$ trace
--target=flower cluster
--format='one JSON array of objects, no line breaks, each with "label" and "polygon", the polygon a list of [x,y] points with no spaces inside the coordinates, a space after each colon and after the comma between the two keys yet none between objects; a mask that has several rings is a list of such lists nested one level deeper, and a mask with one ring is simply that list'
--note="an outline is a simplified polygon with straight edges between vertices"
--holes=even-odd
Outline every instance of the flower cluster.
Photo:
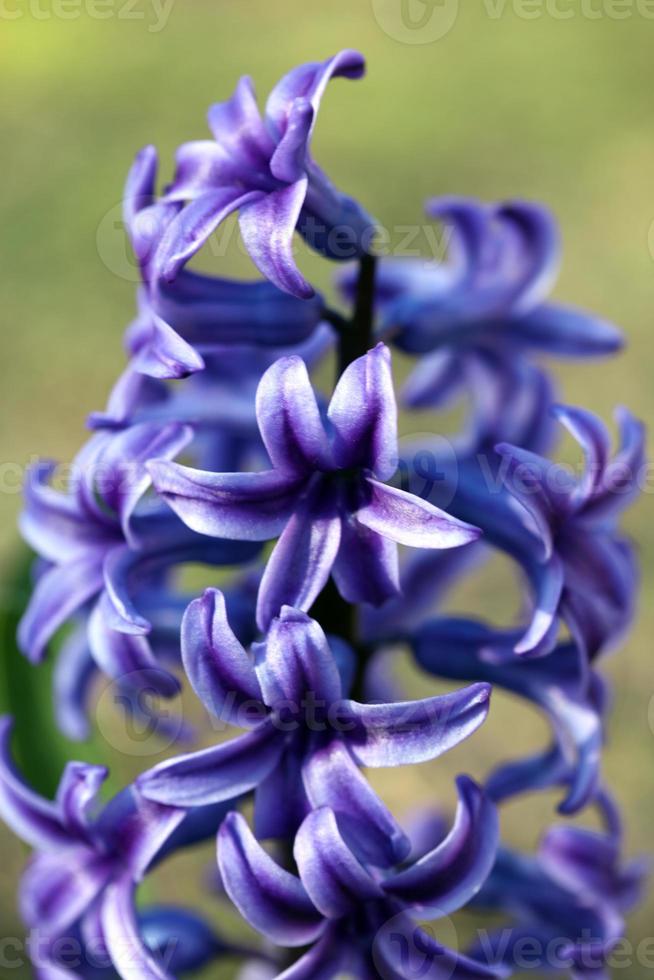
[{"label": "flower cluster", "polygon": [[[180,746],[107,803],[100,800],[105,768],[69,762],[53,802],[28,787],[13,765],[10,718],[0,728],[0,815],[34,851],[19,892],[34,968],[40,980],[170,980],[229,957],[245,977],[273,980],[501,978],[524,969],[550,970],[576,978],[601,976],[643,879],[641,864],[622,865],[622,822],[600,771],[610,697],[600,658],[621,640],[633,617],[639,579],[634,549],[618,528],[620,514],[638,492],[644,465],[644,427],[624,409],[618,411],[619,444],[614,454],[605,424],[584,409],[557,404],[543,357],[593,358],[621,348],[619,330],[582,311],[548,301],[560,253],[554,220],[544,208],[520,201],[491,205],[454,197],[428,202],[428,214],[448,228],[449,256],[440,262],[374,258],[375,224],[360,204],[339,191],[313,160],[309,144],[329,80],[362,77],[362,55],[345,50],[327,61],[299,66],[277,83],[261,114],[249,78],[208,114],[213,139],[182,144],[171,183],[157,191],[157,152],[149,146],[136,156],[125,190],[124,223],[141,270],[137,317],[126,332],[129,362],[103,409],[89,417],[90,436],[60,489],[55,463],[41,462],[28,476],[20,530],[37,555],[33,593],[19,628],[19,644],[35,663],[57,648],[53,693],[58,722],[66,736],[81,741],[90,733],[98,679],[117,686],[122,706],[174,742],[194,735],[143,700],[144,692],[171,699],[186,685],[206,711],[213,744]],[[368,781],[365,769],[428,763],[473,735],[484,724],[496,686],[535,706],[547,718],[552,739],[537,755],[503,761],[481,780],[457,777],[458,808],[449,829],[437,802],[426,819],[401,824]],[[136,903],[136,890],[153,868],[186,846],[217,838],[219,889],[262,939],[245,943],[218,933],[207,912]],[[498,551],[516,566],[523,613],[509,625],[447,615],[441,608],[448,588]],[[556,787],[562,815],[598,809],[604,829],[553,826],[535,856],[517,854],[500,842],[499,811],[505,800]],[[191,271],[186,265],[225,219],[236,211],[246,249],[265,280],[238,283]],[[399,441],[392,348],[418,358],[400,395],[407,413],[465,402],[464,429],[447,444],[435,434]],[[326,259],[355,261],[336,277],[341,307],[335,310],[305,279],[293,259],[294,232]],[[462,908],[494,912],[493,929],[464,951],[439,938],[439,924]],[[408,699],[395,663],[402,650],[429,677],[458,685],[417,700]],[[580,475],[547,457],[562,426],[578,442],[585,461]],[[315,389],[311,370],[333,360],[339,369],[329,398]],[[201,596],[190,591],[183,573],[187,565],[201,565],[209,577]]]}]

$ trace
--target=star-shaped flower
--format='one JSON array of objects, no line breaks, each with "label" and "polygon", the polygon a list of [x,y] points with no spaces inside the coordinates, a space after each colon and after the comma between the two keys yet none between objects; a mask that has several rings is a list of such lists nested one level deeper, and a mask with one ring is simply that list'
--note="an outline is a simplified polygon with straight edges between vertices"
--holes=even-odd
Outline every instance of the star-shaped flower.
[{"label": "star-shaped flower", "polygon": [[340,592],[347,601],[379,604],[398,592],[397,543],[420,548],[453,548],[474,540],[480,532],[415,496],[384,484],[397,467],[397,414],[387,348],[381,344],[349,366],[339,380],[323,422],[304,362],[298,357],[281,358],[264,374],[257,392],[257,414],[261,435],[274,468],[260,473],[207,473],[163,460],[148,463],[154,486],[187,525],[201,534],[245,540],[265,540],[281,535],[265,569],[259,596],[258,623],[264,630],[285,603],[308,611],[332,572]]}]

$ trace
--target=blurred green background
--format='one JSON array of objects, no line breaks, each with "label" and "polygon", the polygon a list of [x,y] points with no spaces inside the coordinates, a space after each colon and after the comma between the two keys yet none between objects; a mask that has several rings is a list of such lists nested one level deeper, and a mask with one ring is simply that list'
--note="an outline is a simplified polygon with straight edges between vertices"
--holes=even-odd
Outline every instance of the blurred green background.
[{"label": "blurred green background", "polygon": [[[547,202],[561,220],[565,263],[555,295],[590,308],[623,326],[629,341],[627,353],[612,362],[556,367],[564,397],[609,417],[615,403],[624,402],[647,421],[654,410],[652,329],[654,220],[654,21],[646,3],[607,0],[530,4],[446,0],[433,6],[410,0],[411,26],[402,25],[399,0],[332,0],[309,4],[294,0],[174,0],[166,8],[148,0],[94,4],[92,0],[5,0],[0,9],[0,120],[5,161],[0,189],[0,275],[2,334],[0,481],[0,555],[4,605],[17,601],[10,580],[17,550],[20,470],[40,454],[68,461],[84,439],[84,417],[101,406],[123,362],[121,334],[133,311],[135,275],[121,229],[119,207],[124,177],[136,149],[151,141],[161,150],[164,178],[170,175],[173,148],[183,140],[205,136],[205,107],[229,95],[239,74],[251,73],[262,96],[280,75],[297,62],[325,57],[344,46],[363,50],[370,66],[365,82],[334,84],[323,103],[314,146],[316,157],[340,186],[359,197],[388,228],[422,221],[422,199],[434,194],[461,193],[492,199],[520,196]],[[630,853],[649,851],[654,800],[651,666],[653,527],[651,498],[647,493],[626,521],[642,552],[645,585],[637,625],[621,652],[604,666],[618,684],[605,771],[628,813]],[[521,706],[498,696],[484,731],[446,758],[420,769],[377,774],[374,782],[400,815],[416,800],[452,805],[451,775],[463,769],[480,776],[499,758],[542,743],[545,726]],[[25,850],[0,828],[0,936],[21,935],[14,890]],[[531,846],[553,814],[555,795],[520,802],[504,814],[505,834],[520,845]],[[497,577],[479,576],[459,599],[479,613],[506,603],[512,585],[504,569]],[[108,757],[121,781],[153,761],[124,756],[117,731]],[[651,935],[652,903],[631,918],[630,937],[636,944]],[[179,863],[159,876],[159,894],[181,896]],[[308,256],[302,264],[314,281],[327,289],[333,268]],[[615,972],[631,979],[654,975],[652,960]],[[38,741],[48,710],[43,693],[34,714],[34,741]],[[230,254],[218,268],[251,273],[246,259]],[[12,675],[13,688],[26,689],[35,682],[31,668]],[[205,901],[205,911],[219,922],[232,918],[217,902]],[[37,750],[36,761],[52,785],[59,774]],[[97,744],[73,750],[80,758],[98,758]],[[102,705],[98,716],[105,736],[113,721]],[[29,975],[17,967],[1,971],[3,978]],[[194,868],[201,874],[208,853],[194,856]]]}]

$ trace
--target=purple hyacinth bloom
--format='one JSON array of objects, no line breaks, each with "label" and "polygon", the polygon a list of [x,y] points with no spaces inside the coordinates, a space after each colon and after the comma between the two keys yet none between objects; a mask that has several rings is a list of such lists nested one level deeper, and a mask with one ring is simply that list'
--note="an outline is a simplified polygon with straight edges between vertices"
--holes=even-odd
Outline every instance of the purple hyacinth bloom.
[{"label": "purple hyacinth bloom", "polygon": [[330,79],[340,77],[355,79],[362,76],[366,63],[357,51],[345,50],[324,62],[309,63],[296,68],[283,77],[269,95],[263,119],[260,114],[250,78],[242,77],[231,100],[212,106],[207,117],[215,140],[192,141],[179,147],[175,177],[162,202],[164,207],[183,207],[166,228],[151,261],[152,278],[173,281],[183,266],[228,215],[238,210],[240,228],[246,248],[262,274],[282,290],[304,299],[314,296],[314,290],[297,269],[291,242],[296,228],[313,248],[333,259],[351,259],[362,255],[372,235],[372,221],[357,202],[339,192],[310,156],[310,144],[322,96]]},{"label": "purple hyacinth bloom", "polygon": [[644,882],[645,866],[640,860],[622,867],[619,841],[605,833],[567,826],[553,828],[545,835],[537,856],[531,857],[501,848],[495,867],[471,905],[494,912],[503,911],[512,916],[515,924],[485,934],[472,950],[473,955],[490,954],[512,970],[562,973],[576,980],[603,980],[608,977],[606,959],[624,934],[623,914],[638,900]]},{"label": "purple hyacinth bloom", "polygon": [[380,345],[352,363],[339,379],[323,422],[304,363],[297,357],[281,358],[264,374],[257,392],[257,415],[261,435],[274,468],[260,473],[209,473],[165,461],[152,461],[149,466],[155,488],[189,527],[202,534],[257,541],[281,535],[268,562],[260,590],[257,619],[264,630],[285,603],[308,611],[332,573],[340,592],[347,601],[380,604],[398,591],[397,543],[420,548],[457,547],[477,538],[478,531],[414,496],[381,482],[392,476],[397,464],[397,420],[388,349]]},{"label": "purple hyacinth bloom", "polygon": [[379,866],[397,863],[409,853],[407,838],[359,772],[358,765],[381,767],[411,764],[435,758],[473,733],[487,716],[490,688],[481,683],[452,694],[402,704],[364,705],[346,698],[337,662],[319,625],[300,611],[288,608],[272,623],[265,642],[254,647],[254,661],[237,640],[228,624],[223,594],[210,589],[188,608],[182,630],[182,656],[189,681],[207,709],[223,722],[253,727],[248,733],[211,748],[162,763],[138,779],[139,788],[147,798],[172,805],[202,806],[230,799],[256,787],[255,820],[258,838],[291,837],[312,807],[329,806],[336,812],[341,828],[359,854]]},{"label": "purple hyacinth bloom", "polygon": [[243,817],[235,813],[226,818],[218,835],[218,858],[225,889],[245,919],[274,943],[288,947],[312,946],[296,963],[279,975],[279,980],[312,980],[345,974],[356,977],[391,976],[406,980],[417,975],[456,980],[476,980],[507,975],[501,968],[494,969],[442,946],[413,921],[445,916],[466,904],[482,885],[494,863],[498,837],[497,817],[492,804],[470,778],[458,777],[459,803],[454,825],[442,843],[416,863],[382,877],[371,873],[351,850],[340,831],[334,811],[324,806],[307,815],[295,839],[294,854],[299,876],[284,870],[266,853],[250,831]]},{"label": "purple hyacinth bloom", "polygon": [[57,492],[48,482],[55,465],[42,463],[28,476],[20,525],[23,536],[46,562],[19,628],[19,641],[24,652],[34,661],[41,659],[51,638],[59,628],[79,612],[88,616],[88,644],[99,667],[111,677],[120,678],[128,675],[169,697],[180,689],[177,679],[157,662],[148,638],[153,626],[138,609],[138,597],[174,565],[198,560],[213,564],[231,564],[250,559],[256,552],[242,544],[226,541],[209,542],[188,530],[164,504],[137,506],[150,485],[150,476],[144,465],[151,456],[175,455],[191,440],[191,429],[176,423],[161,424],[141,423],[119,433],[97,432],[73,462],[71,485],[66,493]]},{"label": "purple hyacinth bloom", "polygon": [[573,479],[567,469],[526,450],[503,443],[496,448],[505,461],[505,486],[525,510],[535,543],[528,573],[537,597],[537,610],[529,630],[516,646],[518,652],[529,653],[539,639],[555,627],[557,615],[563,619],[579,647],[592,659],[618,641],[632,619],[638,574],[631,545],[617,532],[616,521],[621,512],[639,493],[644,461],[644,426],[624,409],[617,412],[620,434],[620,447],[611,458],[609,432],[597,417],[582,409],[559,406],[555,410],[556,416],[583,449],[586,469],[580,479]]},{"label": "purple hyacinth bloom", "polygon": [[[555,220],[544,207],[520,201],[489,205],[468,198],[436,198],[427,204],[428,215],[447,224],[449,262],[436,263],[418,259],[392,259],[381,262],[375,295],[381,319],[380,332],[404,351],[424,356],[404,388],[405,403],[414,407],[441,405],[470,385],[470,372],[480,365],[487,371],[489,385],[501,385],[504,372],[513,372],[517,361],[531,353],[559,356],[586,357],[615,353],[622,345],[622,335],[615,327],[585,312],[545,301],[559,266],[559,243]],[[344,292],[351,296],[355,278],[351,272],[341,282]]]},{"label": "purple hyacinth bloom", "polygon": [[132,788],[123,791],[103,808],[99,807],[98,794],[107,775],[105,768],[70,762],[64,773],[54,803],[42,798],[26,786],[15,771],[10,755],[11,720],[4,717],[0,722],[0,815],[19,837],[36,849],[37,853],[28,866],[21,883],[20,902],[22,916],[28,928],[37,928],[46,943],[68,934],[69,930],[81,924],[87,937],[92,936],[102,940],[117,967],[131,956],[134,970],[138,965],[143,971],[142,976],[158,976],[151,965],[151,957],[141,941],[136,923],[135,891],[144,874],[182,823],[185,815],[183,810],[162,806],[142,798]]},{"label": "purple hyacinth bloom", "polygon": [[[484,681],[514,693],[538,706],[549,720],[556,745],[545,757],[559,757],[567,763],[570,785],[565,799],[558,809],[563,813],[575,813],[593,799],[598,789],[603,734],[603,719],[607,704],[606,685],[595,671],[589,671],[582,652],[574,643],[563,643],[547,656],[528,660],[516,658],[512,651],[520,636],[520,631],[496,631],[476,621],[443,618],[429,621],[415,631],[410,640],[417,662],[435,676],[466,681]],[[504,763],[490,778],[485,786],[493,798],[498,800],[548,784],[549,767],[543,764],[543,756],[539,755],[529,763]]]},{"label": "purple hyacinth bloom", "polygon": [[153,147],[146,147],[138,154],[128,177],[124,197],[124,221],[141,269],[143,284],[138,294],[138,316],[128,329],[126,343],[135,370],[152,377],[168,379],[185,377],[204,368],[205,358],[225,345],[239,344],[266,348],[291,346],[306,340],[320,323],[324,306],[319,294],[308,301],[289,296],[268,282],[239,282],[202,275],[184,270],[171,283],[158,278],[153,264],[157,248],[182,205],[156,199],[157,154]]}]

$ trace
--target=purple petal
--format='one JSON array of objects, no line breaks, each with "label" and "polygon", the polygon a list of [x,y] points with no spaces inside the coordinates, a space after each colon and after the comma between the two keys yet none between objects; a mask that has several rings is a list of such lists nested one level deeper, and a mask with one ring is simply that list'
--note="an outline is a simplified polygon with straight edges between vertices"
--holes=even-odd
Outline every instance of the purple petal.
[{"label": "purple petal", "polygon": [[58,653],[53,673],[53,687],[54,703],[57,725],[65,736],[73,741],[82,741],[88,738],[91,730],[88,715],[88,710],[93,682],[97,675],[97,666],[89,650],[85,624],[79,624],[64,641]]},{"label": "purple petal", "polygon": [[270,169],[275,178],[289,184],[301,179],[306,172],[309,147],[309,139],[314,122],[315,114],[311,103],[301,98],[294,101],[289,111],[284,134],[273,154],[270,161]]},{"label": "purple petal", "polygon": [[408,408],[414,409],[427,408],[445,408],[461,390],[463,378],[460,366],[460,360],[452,350],[438,347],[422,357],[415,366],[401,390],[401,403]]},{"label": "purple petal", "polygon": [[258,840],[279,839],[292,840],[301,822],[308,812],[310,807],[301,778],[304,750],[300,740],[292,740],[284,751],[278,764],[262,782],[258,784],[255,792],[254,821],[255,834]]},{"label": "purple petal", "polygon": [[94,828],[107,849],[120,856],[122,866],[129,871],[133,880],[140,881],[150,866],[158,857],[173,834],[185,818],[184,810],[148,800],[131,786],[121,792],[108,803],[96,821]]},{"label": "purple petal", "polygon": [[361,903],[382,899],[383,895],[382,889],[351,852],[340,833],[334,812],[327,807],[321,807],[307,816],[297,834],[293,851],[301,880],[313,904],[326,918],[337,919],[354,912]]},{"label": "purple petal", "polygon": [[56,467],[55,463],[41,462],[28,471],[24,487],[25,506],[19,520],[20,531],[27,542],[38,554],[50,561],[60,564],[68,558],[82,556],[95,546],[101,549],[112,541],[113,530],[100,522],[94,522],[81,508],[73,495],[58,492],[47,484]]},{"label": "purple petal", "polygon": [[255,839],[242,816],[231,812],[222,824],[218,836],[218,863],[226,891],[244,918],[257,930],[279,945],[295,947],[306,945],[314,941],[324,929],[324,921],[313,905],[300,880],[276,864]]},{"label": "purple petal", "polygon": [[339,740],[333,740],[330,744],[320,747],[309,753],[303,769],[302,776],[308,798],[314,808],[329,807],[335,812],[341,830],[349,846],[361,861],[383,867],[395,865],[405,859],[410,850],[410,842],[390,812],[376,795],[354,762],[345,745]]},{"label": "purple petal", "polygon": [[238,167],[240,172],[265,170],[274,148],[272,140],[265,127],[258,108],[251,78],[245,76],[239,80],[233,96],[226,102],[215,104],[210,108],[208,115],[208,123],[220,150]]},{"label": "purple petal", "polygon": [[321,938],[313,945],[311,949],[292,965],[280,974],[276,975],[275,980],[329,980],[346,975],[344,971],[349,965],[351,951],[344,949],[341,937],[333,934],[328,928]]},{"label": "purple petal", "polygon": [[152,263],[152,276],[169,282],[174,280],[184,265],[205,243],[217,227],[233,212],[259,199],[261,195],[258,191],[244,191],[238,187],[224,187],[219,189],[207,191],[180,211],[168,226],[158,247]]},{"label": "purple petal", "polygon": [[606,427],[598,417],[583,409],[560,405],[553,407],[553,414],[565,427],[582,448],[585,458],[585,471],[581,481],[572,493],[572,502],[576,509],[582,507],[595,492],[602,482],[610,456],[610,435]]},{"label": "purple petal", "polygon": [[38,662],[43,658],[48,643],[59,628],[82,606],[102,588],[102,554],[91,553],[88,557],[76,559],[62,566],[55,566],[44,573],[38,581],[18,628],[18,642],[21,649],[32,662]]},{"label": "purple petal", "polygon": [[501,223],[505,242],[507,276],[513,280],[512,308],[518,312],[529,311],[546,297],[557,275],[560,262],[560,246],[558,232],[554,218],[548,210],[538,205],[522,201],[514,201],[498,206],[494,214]]},{"label": "purple petal", "polygon": [[620,435],[620,448],[612,460],[608,463],[603,478],[594,498],[584,509],[584,517],[600,520],[607,520],[623,510],[640,492],[642,475],[646,466],[645,450],[646,440],[645,426],[626,409],[618,408],[615,413]]},{"label": "purple petal", "polygon": [[384,890],[390,895],[399,898],[433,918],[450,914],[463,906],[478,892],[494,865],[499,839],[499,824],[495,807],[481,789],[469,777],[461,776],[457,779],[459,802],[454,824],[450,832],[441,844],[415,864],[384,881]]},{"label": "purple petal", "polygon": [[126,227],[130,230],[138,212],[152,205],[155,200],[156,179],[158,165],[157,152],[154,146],[149,145],[139,151],[129,172],[124,190],[123,201],[123,220]]},{"label": "purple petal", "polygon": [[135,909],[135,888],[130,878],[125,877],[110,884],[104,894],[102,904],[102,931],[112,963],[122,980],[173,980],[172,976],[157,961],[145,944],[140,932]]},{"label": "purple petal", "polygon": [[153,460],[149,464],[153,482],[157,490],[188,527],[200,534],[218,537],[257,541],[266,540],[277,536],[285,526],[295,506],[299,487],[298,481],[274,470],[261,473],[212,473],[194,469],[165,461]]},{"label": "purple petal", "polygon": [[260,587],[257,605],[257,624],[264,632],[274,617],[278,615],[282,606],[287,605],[303,610],[310,609],[328,579],[339,549],[341,534],[341,520],[333,488],[319,477],[297,506],[280,537],[267,563]]},{"label": "purple petal", "polygon": [[489,710],[490,684],[475,684],[454,693],[411,702],[375,705],[365,705],[350,701],[345,703],[353,724],[352,730],[346,729],[343,736],[355,760],[364,766],[379,767],[414,764],[434,759],[471,735],[485,720]]},{"label": "purple petal", "polygon": [[211,748],[163,762],[140,776],[137,781],[140,791],[149,799],[175,806],[202,806],[236,798],[256,787],[277,765],[284,746],[284,734],[276,729],[271,721],[265,721],[252,731]]},{"label": "purple petal", "polygon": [[356,511],[356,519],[371,530],[401,544],[422,548],[446,548],[459,547],[477,539],[481,533],[478,528],[452,517],[428,502],[412,494],[368,478],[365,483],[371,499]]},{"label": "purple petal", "polygon": [[56,801],[61,813],[62,822],[74,836],[83,839],[89,835],[91,821],[98,806],[100,790],[108,775],[108,770],[104,767],[78,762],[69,762],[64,771],[57,793]]},{"label": "purple petal", "polygon": [[334,579],[341,595],[350,603],[368,603],[378,607],[399,593],[400,587],[397,543],[378,534],[358,522],[355,516],[349,514],[342,522],[340,547],[332,572]]},{"label": "purple petal", "polygon": [[28,927],[41,929],[44,934],[55,936],[64,932],[82,916],[110,879],[113,872],[111,859],[84,847],[69,847],[56,853],[40,854],[28,865],[20,884],[20,905],[21,915]]},{"label": "purple petal", "polygon": [[605,355],[615,353],[623,347],[624,339],[622,332],[612,324],[602,320],[585,311],[562,305],[549,303],[538,306],[533,310],[509,323],[509,331],[519,343],[556,356],[588,357]]},{"label": "purple petal", "polygon": [[558,514],[567,512],[573,487],[573,482],[570,474],[557,464],[525,449],[504,443],[499,443],[495,448],[503,460],[502,473],[505,487],[526,510],[533,520],[534,528],[540,539],[542,546],[542,560],[546,560],[552,555],[552,526]]},{"label": "purple petal", "polygon": [[287,702],[298,707],[303,704],[308,694],[327,705],[339,700],[342,696],[341,683],[337,665],[320,625],[302,611],[284,605],[279,615],[270,625],[257,671],[266,704],[273,707],[280,702]]},{"label": "purple petal", "polygon": [[243,714],[239,709],[248,703],[261,701],[261,690],[252,659],[237,639],[228,622],[224,595],[216,589],[207,589],[201,598],[194,600],[187,609],[182,622],[181,637],[182,658],[185,670],[193,689],[204,705],[214,716],[224,721],[238,724]]},{"label": "purple petal", "polygon": [[277,469],[301,473],[316,469],[324,469],[329,465],[330,451],[313,388],[304,361],[298,356],[279,358],[263,375],[257,389],[256,411],[260,432],[273,466]]},{"label": "purple petal", "polygon": [[265,111],[267,124],[278,140],[286,131],[289,117],[295,99],[306,100],[317,114],[322,97],[330,80],[339,77],[358,79],[365,73],[365,60],[359,52],[345,49],[326,61],[310,63],[296,67],[286,74],[272,90],[267,101]]},{"label": "purple petal", "polygon": [[88,643],[95,662],[106,675],[116,680],[126,680],[129,685],[140,689],[151,690],[164,697],[171,698],[177,695],[181,689],[181,685],[177,678],[160,664],[155,657],[148,639],[144,636],[122,632],[113,628],[111,624],[112,605],[108,596],[104,594],[91,613],[88,624]]},{"label": "purple petal", "polygon": [[307,179],[304,177],[287,186],[262,196],[255,194],[245,201],[239,216],[239,223],[244,244],[253,261],[261,273],[278,288],[302,299],[310,299],[314,294],[314,289],[302,276],[293,258],[293,236],[307,192]]},{"label": "purple petal", "polygon": [[16,771],[11,755],[10,742],[13,722],[9,717],[0,718],[0,816],[17,835],[28,844],[40,850],[57,850],[74,842],[69,832],[63,827],[59,807],[54,803],[45,799],[34,792],[24,783]]},{"label": "purple petal", "polygon": [[328,415],[335,432],[333,452],[336,464],[341,468],[363,467],[370,470],[382,480],[388,479],[396,471],[398,460],[397,437],[397,409],[392,380],[390,352],[384,344],[378,344],[375,348],[349,365],[340,377],[329,405]]},{"label": "purple petal", "polygon": [[545,564],[532,565],[529,574],[535,593],[534,600],[534,609],[529,627],[514,648],[516,653],[536,656],[550,651],[556,641],[557,621],[564,581],[564,571],[562,563],[557,555],[553,555]]},{"label": "purple petal", "polygon": [[164,320],[151,311],[149,315],[147,333],[140,341],[132,361],[133,368],[140,373],[156,379],[182,379],[205,368],[205,362],[201,355],[187,342]]}]

